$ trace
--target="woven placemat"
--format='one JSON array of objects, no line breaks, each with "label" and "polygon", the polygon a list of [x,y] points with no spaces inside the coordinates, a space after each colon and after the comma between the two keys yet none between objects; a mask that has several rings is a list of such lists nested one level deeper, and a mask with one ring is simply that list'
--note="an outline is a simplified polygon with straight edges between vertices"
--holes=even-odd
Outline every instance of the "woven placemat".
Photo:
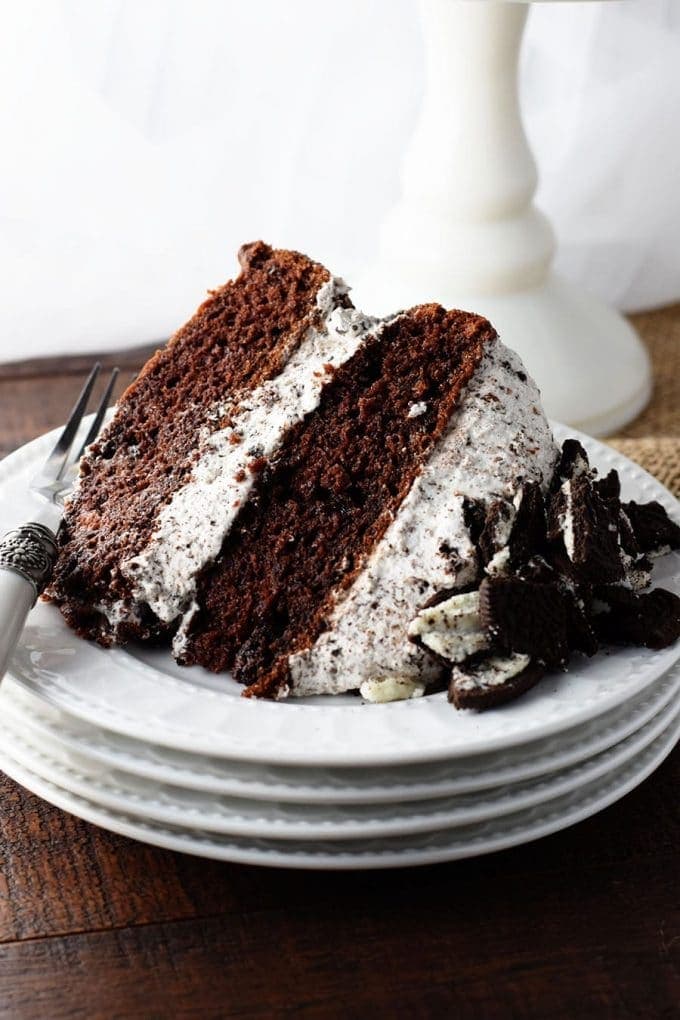
[{"label": "woven placemat", "polygon": [[631,321],[648,348],[652,361],[654,377],[654,390],[650,404],[637,419],[614,436],[608,437],[606,441],[654,475],[676,495],[680,497],[680,303],[660,310],[631,316]]}]

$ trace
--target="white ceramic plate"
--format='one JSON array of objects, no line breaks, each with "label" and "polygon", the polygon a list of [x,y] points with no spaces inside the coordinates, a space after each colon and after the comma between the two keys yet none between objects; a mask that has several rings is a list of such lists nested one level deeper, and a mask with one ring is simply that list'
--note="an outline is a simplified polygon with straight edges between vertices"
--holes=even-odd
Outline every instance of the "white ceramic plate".
[{"label": "white ceramic plate", "polygon": [[[51,704],[88,722],[126,736],[190,752],[256,762],[309,766],[376,766],[431,761],[491,752],[547,737],[596,718],[635,696],[671,667],[680,655],[678,646],[658,652],[641,649],[618,649],[590,660],[574,659],[569,673],[551,675],[518,701],[486,713],[454,711],[443,694],[386,705],[365,705],[350,697],[297,700],[275,703],[240,698],[240,688],[227,676],[215,677],[200,668],[182,669],[164,651],[144,649],[103,649],[76,638],[53,607],[41,604],[34,610],[11,666],[12,676]],[[31,515],[32,502],[25,492],[26,484],[54,440],[54,435],[30,443],[0,463],[0,512],[8,525]],[[592,439],[579,437],[602,472],[618,469],[626,496],[642,500],[658,499],[677,517],[678,503],[659,483],[632,462]],[[680,556],[666,557],[657,568],[656,582],[680,590]],[[556,436],[560,441],[568,432],[556,426]]]},{"label": "white ceramic plate", "polygon": [[82,755],[74,755],[54,739],[44,736],[37,741],[32,731],[13,720],[0,721],[0,744],[18,763],[61,787],[110,809],[164,824],[245,837],[308,840],[364,839],[397,836],[467,825],[510,814],[569,793],[607,774],[641,752],[679,717],[680,706],[673,702],[633,735],[592,759],[540,779],[456,797],[394,804],[356,805],[306,805],[259,801],[208,794],[141,779],[103,766]]},{"label": "white ceramic plate", "polygon": [[44,738],[56,739],[63,749],[85,757],[103,767],[158,782],[207,793],[259,800],[317,804],[372,804],[447,797],[502,786],[554,772],[595,756],[641,728],[680,694],[680,666],[676,666],[639,695],[615,710],[565,733],[492,754],[405,767],[354,769],[321,769],[267,766],[189,754],[129,739],[69,716],[27,692],[8,676],[0,689],[0,718],[13,718],[31,730],[34,744]]},{"label": "white ceramic plate", "polygon": [[404,837],[335,842],[256,840],[160,825],[107,809],[92,801],[71,793],[19,764],[4,748],[0,748],[0,768],[22,785],[56,806],[101,827],[156,846],[209,858],[240,863],[304,869],[365,869],[423,865],[480,855],[531,841],[570,826],[600,811],[625,795],[651,774],[669,754],[680,736],[680,723],[676,721],[641,753],[607,775],[568,794],[511,815],[455,829],[447,829]]}]

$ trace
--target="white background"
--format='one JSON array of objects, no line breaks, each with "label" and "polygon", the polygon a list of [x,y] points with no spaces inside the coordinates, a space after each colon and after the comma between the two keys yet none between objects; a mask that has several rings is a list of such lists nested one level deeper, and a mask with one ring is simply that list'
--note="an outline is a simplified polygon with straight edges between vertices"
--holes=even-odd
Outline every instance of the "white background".
[{"label": "white background", "polygon": [[[424,74],[417,0],[24,0],[0,2],[0,361],[50,353],[132,345],[165,337],[190,314],[206,290],[234,274],[236,248],[257,237],[306,251],[352,282],[375,254],[380,220],[398,195],[400,158],[417,116]],[[528,133],[542,171],[537,203],[552,217],[560,240],[559,269],[622,308],[648,307],[680,299],[680,4],[676,0],[615,0],[609,3],[545,4],[531,10],[523,54],[521,84]]]}]

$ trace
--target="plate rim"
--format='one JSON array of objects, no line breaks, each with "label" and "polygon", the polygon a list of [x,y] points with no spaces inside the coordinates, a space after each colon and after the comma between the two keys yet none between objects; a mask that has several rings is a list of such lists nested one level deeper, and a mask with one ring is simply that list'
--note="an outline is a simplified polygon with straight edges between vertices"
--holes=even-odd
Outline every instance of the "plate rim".
[{"label": "plate rim", "polygon": [[[198,792],[251,800],[278,801],[293,804],[335,804],[339,805],[386,804],[405,800],[427,800],[488,791],[495,786],[525,782],[563,770],[602,753],[631,736],[667,707],[680,691],[680,665],[676,665],[638,696],[638,709],[631,712],[626,702],[612,711],[624,716],[622,720],[608,725],[604,716],[601,725],[584,745],[576,742],[578,728],[566,731],[562,736],[572,735],[568,750],[539,757],[538,764],[523,759],[498,767],[493,771],[451,776],[447,779],[389,786],[378,783],[357,787],[323,785],[323,776],[318,776],[318,787],[313,787],[315,775],[303,777],[298,791],[290,778],[278,784],[269,776],[250,783],[228,776],[226,771],[230,765],[250,767],[250,763],[223,761],[226,776],[211,783],[197,772],[194,781],[187,782],[188,769],[154,767],[153,760],[134,759],[132,751],[126,751],[127,757],[117,758],[91,745],[77,743],[78,737],[65,736],[56,723],[45,722],[37,718],[35,706],[21,705],[21,696],[36,701],[39,709],[44,703],[18,685],[16,691],[12,690],[12,677],[0,693],[0,703],[4,711],[37,735],[59,740],[65,750],[134,777]],[[441,767],[446,762],[426,763],[416,768]],[[126,739],[97,727],[97,732],[118,739]],[[661,695],[652,689],[668,681]],[[511,748],[499,754],[513,755],[519,748]],[[70,718],[76,725],[89,726],[81,720]],[[173,753],[170,749],[158,747],[161,752]],[[253,768],[273,768],[253,764]],[[319,770],[307,769],[311,774]],[[17,692],[20,696],[14,704]]]},{"label": "plate rim", "polygon": [[463,845],[425,849],[403,848],[397,851],[363,852],[305,856],[302,852],[253,845],[253,841],[240,841],[246,846],[228,845],[218,854],[204,841],[180,839],[180,833],[162,827],[139,824],[116,812],[104,812],[96,805],[68,793],[53,783],[33,775],[16,764],[0,748],[0,767],[15,781],[54,806],[105,830],[157,847],[204,858],[251,865],[304,870],[372,870],[400,867],[423,866],[483,855],[531,842],[567,828],[600,812],[625,796],[648,778],[670,754],[680,738],[680,724],[676,724],[673,733],[650,752],[650,747],[642,752],[643,762],[636,770],[630,764],[622,770],[614,770],[607,785],[604,779],[597,781],[604,789],[579,800],[569,794],[576,802],[574,807],[566,812],[555,807],[562,798],[553,803],[551,814],[525,827],[517,826],[476,845]]},{"label": "plate rim", "polygon": [[[276,811],[279,802],[252,801],[262,815],[250,817],[235,810],[231,817],[190,808],[177,802],[162,804],[162,791],[142,792],[111,783],[109,777],[98,777],[87,772],[88,761],[76,764],[57,760],[54,748],[46,750],[27,740],[20,726],[0,721],[0,741],[14,759],[44,779],[50,779],[63,789],[112,810],[158,824],[245,838],[270,838],[283,841],[300,839],[318,841],[386,838],[424,833],[440,829],[452,829],[494,820],[563,796],[591,783],[626,764],[680,721],[680,702],[674,702],[659,711],[654,717],[632,734],[603,752],[566,769],[521,783],[489,790],[474,804],[435,807],[432,801],[409,801],[412,812],[396,818],[389,815],[391,804],[331,805],[332,810],[355,815],[346,819],[295,819],[295,812],[301,809],[321,812],[321,805],[287,805],[290,817],[286,819],[268,816],[267,809]],[[378,814],[363,820],[356,815],[356,809],[369,811],[373,806]],[[475,793],[442,799],[450,801],[475,798]],[[204,794],[202,799],[209,801],[222,799],[217,795]],[[246,804],[249,798],[227,798]],[[175,787],[175,797],[185,791]],[[142,790],[146,782],[137,780]],[[387,815],[379,818],[380,810]]]}]

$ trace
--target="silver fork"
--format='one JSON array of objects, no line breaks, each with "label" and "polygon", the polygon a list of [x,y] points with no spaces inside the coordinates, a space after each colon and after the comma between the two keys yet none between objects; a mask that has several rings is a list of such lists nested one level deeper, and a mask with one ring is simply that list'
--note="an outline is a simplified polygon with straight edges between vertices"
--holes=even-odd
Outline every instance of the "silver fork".
[{"label": "silver fork", "polygon": [[84,440],[75,454],[74,447],[95,383],[102,369],[98,362],[93,368],[52,451],[38,474],[30,483],[30,489],[43,503],[34,520],[7,533],[0,543],[0,679],[4,675],[8,661],[22,633],[29,611],[51,580],[58,551],[56,534],[63,514],[64,502],[72,490],[78,474],[78,464],[85,450],[99,434],[118,374],[118,369],[114,368]]}]

